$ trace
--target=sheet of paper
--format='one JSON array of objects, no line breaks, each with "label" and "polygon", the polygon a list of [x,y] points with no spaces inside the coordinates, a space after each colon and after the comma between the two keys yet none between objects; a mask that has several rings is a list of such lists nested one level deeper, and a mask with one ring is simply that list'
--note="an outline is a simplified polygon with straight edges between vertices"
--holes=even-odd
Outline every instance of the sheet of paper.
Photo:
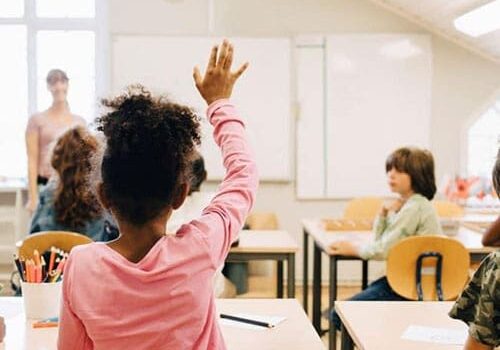
[{"label": "sheet of paper", "polygon": [[[254,320],[269,323],[275,326],[284,321],[287,317],[277,316],[271,316],[250,314],[239,313],[230,315],[234,316]],[[246,329],[262,331],[269,330],[269,328],[264,327],[250,324],[232,320],[219,318],[219,324],[223,326],[228,326]]]},{"label": "sheet of paper", "polygon": [[465,326],[464,329],[457,329],[439,328],[422,326],[414,325],[409,325],[401,337],[402,339],[440,344],[453,345],[464,345],[467,337],[467,330]]}]

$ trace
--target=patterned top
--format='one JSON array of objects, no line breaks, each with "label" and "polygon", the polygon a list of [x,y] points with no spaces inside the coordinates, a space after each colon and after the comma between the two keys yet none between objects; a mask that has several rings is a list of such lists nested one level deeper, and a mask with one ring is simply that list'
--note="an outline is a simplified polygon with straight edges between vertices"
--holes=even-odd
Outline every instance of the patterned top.
[{"label": "patterned top", "polygon": [[480,343],[495,347],[500,345],[500,251],[496,251],[487,256],[483,261],[471,280],[457,300],[449,314],[453,318],[461,320],[468,324],[469,328],[469,335]]},{"label": "patterned top", "polygon": [[385,260],[391,247],[403,239],[415,235],[438,235],[442,234],[441,226],[434,208],[427,198],[419,194],[413,194],[406,202],[397,213],[393,213],[384,218],[378,217],[374,224],[375,238],[373,242],[362,247],[360,251],[360,256],[365,259]]}]

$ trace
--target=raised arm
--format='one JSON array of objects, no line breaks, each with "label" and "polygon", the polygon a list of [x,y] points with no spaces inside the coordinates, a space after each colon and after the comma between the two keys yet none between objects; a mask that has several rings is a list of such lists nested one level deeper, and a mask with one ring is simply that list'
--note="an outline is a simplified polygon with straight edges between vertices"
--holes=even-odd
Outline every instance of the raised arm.
[{"label": "raised arm", "polygon": [[201,218],[190,223],[197,228],[199,233],[204,235],[214,264],[218,266],[223,262],[230,248],[231,243],[235,240],[244,223],[245,219],[253,204],[258,184],[258,176],[254,157],[246,138],[244,124],[234,107],[229,100],[235,82],[247,68],[248,64],[244,64],[235,72],[230,72],[233,58],[233,47],[225,40],[220,48],[213,47],[204,77],[200,73],[197,67],[194,71],[194,79],[198,90],[209,106],[207,113],[210,122],[214,127],[214,140],[221,149],[223,164],[226,170],[226,174],[214,198],[204,211]]}]

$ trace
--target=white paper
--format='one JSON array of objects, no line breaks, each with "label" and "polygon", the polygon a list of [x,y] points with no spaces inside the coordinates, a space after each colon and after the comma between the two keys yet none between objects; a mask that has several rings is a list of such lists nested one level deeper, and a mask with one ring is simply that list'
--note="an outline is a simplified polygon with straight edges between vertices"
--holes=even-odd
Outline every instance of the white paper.
[{"label": "white paper", "polygon": [[455,329],[441,328],[421,326],[413,325],[409,325],[401,337],[403,339],[415,341],[427,342],[439,344],[454,345],[464,345],[467,337],[467,330],[465,326],[464,329]]},{"label": "white paper", "polygon": [[[249,314],[238,313],[230,315],[234,316],[254,320],[268,323],[275,326],[284,321],[287,317],[277,316],[272,316]],[[269,330],[269,328],[264,327],[241,322],[228,319],[220,318],[218,323],[223,326],[228,326],[246,329],[263,331],[265,330]]]}]

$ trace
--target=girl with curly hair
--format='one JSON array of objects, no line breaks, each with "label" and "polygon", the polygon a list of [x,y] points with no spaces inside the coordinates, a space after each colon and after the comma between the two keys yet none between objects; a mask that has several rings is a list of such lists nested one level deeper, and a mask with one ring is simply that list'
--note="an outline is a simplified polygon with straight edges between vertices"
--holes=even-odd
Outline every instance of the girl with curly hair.
[{"label": "girl with curly hair", "polygon": [[38,205],[31,222],[30,233],[56,230],[71,231],[84,234],[96,241],[106,241],[116,238],[117,234],[116,224],[110,214],[101,207],[90,183],[92,168],[92,164],[99,146],[98,140],[83,127],[79,126],[65,132],[58,140],[53,150],[51,164],[56,173],[40,193]]},{"label": "girl with curly hair", "polygon": [[245,69],[245,65],[235,72],[231,71],[233,48],[226,40],[221,47],[213,47],[204,77],[196,67],[194,74],[195,85],[208,106],[207,116],[214,129],[213,134],[216,144],[220,147],[226,174],[216,194],[201,216],[184,225],[173,235],[166,235],[166,225],[173,210],[181,206],[189,190],[189,167],[195,147],[200,141],[200,125],[198,117],[189,108],[152,95],[144,89],[136,88],[115,99],[103,101],[110,111],[98,120],[98,127],[106,136],[106,146],[101,165],[102,181],[99,186],[99,197],[104,206],[110,210],[118,222],[120,234],[119,239],[106,243],[93,243],[77,247],[72,250],[65,268],[58,345],[59,349],[226,349],[219,327],[212,285],[214,273],[223,263],[254,202],[258,181],[255,160],[248,144],[243,121],[229,99],[235,82]]}]

